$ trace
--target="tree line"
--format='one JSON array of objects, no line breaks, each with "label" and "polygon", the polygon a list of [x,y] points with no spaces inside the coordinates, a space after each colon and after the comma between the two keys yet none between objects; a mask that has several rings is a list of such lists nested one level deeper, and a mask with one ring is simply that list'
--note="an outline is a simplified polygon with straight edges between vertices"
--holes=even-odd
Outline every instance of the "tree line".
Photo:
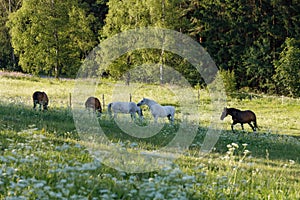
[{"label": "tree line", "polygon": [[[300,0],[239,0],[235,1],[225,0],[83,0],[0,0],[0,68],[13,71],[21,71],[38,75],[44,74],[59,77],[74,77],[87,54],[103,40],[123,31],[140,27],[157,27],[175,30],[188,35],[201,44],[211,56],[220,70],[221,75],[223,76],[226,88],[230,91],[241,89],[268,93],[281,94],[296,97],[300,97]],[[125,74],[130,77],[127,73],[133,67],[143,63],[161,63],[161,66],[171,66],[185,76],[192,85],[204,84],[202,79],[198,72],[184,59],[167,51],[153,49],[149,50],[138,50],[122,56],[109,66],[109,73],[112,78],[119,78]],[[97,73],[103,73],[102,69]]]}]

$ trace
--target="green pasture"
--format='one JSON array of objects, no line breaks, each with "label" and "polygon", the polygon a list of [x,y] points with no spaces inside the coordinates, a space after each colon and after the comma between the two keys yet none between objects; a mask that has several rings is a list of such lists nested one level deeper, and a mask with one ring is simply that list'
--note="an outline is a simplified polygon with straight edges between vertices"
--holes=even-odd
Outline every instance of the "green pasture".
[{"label": "green pasture", "polygon": [[[76,82],[72,80],[60,80],[45,78],[37,78],[18,76],[1,76],[0,82],[0,199],[300,199],[300,119],[299,115],[300,105],[299,99],[240,93],[234,97],[227,97],[227,106],[243,109],[251,109],[256,113],[260,130],[253,134],[249,126],[245,125],[246,131],[241,131],[240,125],[235,125],[236,133],[232,132],[230,128],[231,118],[225,118],[221,134],[211,153],[205,155],[200,150],[208,129],[213,109],[210,103],[209,91],[203,89],[193,91],[194,96],[188,101],[200,112],[196,137],[186,152],[174,161],[172,165],[160,170],[144,173],[128,173],[116,170],[102,163],[86,149],[85,144],[75,128],[71,106],[75,97],[71,96]],[[183,118],[176,95],[170,86],[150,85],[138,85],[118,96],[119,92],[114,92],[120,83],[105,80],[97,84],[95,95],[102,101],[103,94],[106,105],[117,98],[124,100],[129,99],[131,93],[133,101],[137,102],[143,97],[152,98],[162,104],[171,104],[177,106],[178,110],[174,126],[170,126],[167,122],[160,121],[164,126],[162,130],[151,138],[135,138],[123,132],[114,121],[109,118],[105,112],[98,121],[112,144],[119,145],[127,151],[154,151],[166,145],[175,135]],[[49,111],[43,112],[32,109],[32,102],[31,95],[36,90],[46,91],[50,100]],[[136,123],[141,126],[145,126],[152,121],[148,109],[143,107],[146,118],[144,122],[132,122],[124,116],[128,123]],[[186,125],[194,123],[187,120]]]}]

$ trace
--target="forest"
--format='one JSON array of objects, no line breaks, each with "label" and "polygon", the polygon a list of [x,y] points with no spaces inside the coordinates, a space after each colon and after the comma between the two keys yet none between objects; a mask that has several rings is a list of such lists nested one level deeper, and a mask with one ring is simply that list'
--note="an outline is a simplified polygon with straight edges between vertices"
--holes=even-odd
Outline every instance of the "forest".
[{"label": "forest", "polygon": [[[190,36],[202,46],[211,56],[219,69],[228,92],[238,91],[246,91],[300,97],[300,0],[239,0],[235,1],[225,0],[83,0],[0,0],[0,69],[7,71],[18,71],[38,76],[43,75],[49,76],[74,78],[83,61],[88,55],[90,51],[104,40],[123,31],[143,27],[154,27],[170,29]],[[149,62],[159,62],[172,67],[184,75],[191,85],[205,85],[199,73],[185,60],[169,52],[162,52],[158,50],[140,50],[127,53],[114,62],[109,68],[109,75],[114,79],[119,78],[136,65]],[[99,69],[99,74],[104,72]]]}]

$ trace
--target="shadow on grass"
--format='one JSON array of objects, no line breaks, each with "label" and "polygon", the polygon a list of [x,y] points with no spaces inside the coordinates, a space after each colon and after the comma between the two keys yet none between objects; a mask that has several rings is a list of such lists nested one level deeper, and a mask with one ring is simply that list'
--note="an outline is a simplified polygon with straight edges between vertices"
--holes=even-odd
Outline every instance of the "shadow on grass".
[{"label": "shadow on grass", "polygon": [[[45,112],[34,110],[30,107],[21,105],[8,104],[0,103],[0,130],[10,130],[17,131],[27,130],[31,128],[35,128],[44,132],[58,137],[75,139],[79,139],[74,123],[71,110],[66,108],[51,108]],[[300,163],[300,137],[258,132],[259,133],[238,132],[234,133],[231,131],[223,131],[216,144],[214,152],[223,154],[227,152],[228,148],[227,147],[228,144],[235,143],[242,147],[243,144],[247,144],[247,148],[251,153],[252,156],[257,158],[283,160],[293,160],[296,162]],[[176,133],[180,125],[178,122],[172,126],[166,123],[160,131],[152,137],[146,138],[139,138],[131,136],[120,129],[114,120],[111,120],[104,117],[98,120],[105,134],[111,142],[121,142],[128,145],[135,143],[145,149],[149,150],[153,150],[166,146],[176,135]],[[206,127],[199,127],[195,139],[190,147],[191,151],[199,151],[206,135],[207,129]]]},{"label": "shadow on grass", "polygon": [[238,144],[241,149],[243,148],[243,144],[248,146],[245,148],[250,151],[252,156],[256,158],[268,159],[273,160],[283,160],[287,161],[292,160],[296,162],[300,163],[300,138],[294,136],[273,134],[269,133],[265,133],[257,132],[259,133],[247,132],[243,132],[241,131],[233,133],[232,131],[223,131],[215,147],[217,152],[223,154],[228,150],[227,145],[234,143]]},{"label": "shadow on grass", "polygon": [[55,135],[55,136],[74,139],[78,138],[73,120],[72,113],[70,109],[62,108],[63,109],[55,108],[56,109],[51,108],[47,111],[43,111],[35,110],[30,107],[22,105],[8,104],[0,103],[0,130],[13,130],[18,132],[29,129],[36,129],[41,130],[46,133],[50,133]]}]

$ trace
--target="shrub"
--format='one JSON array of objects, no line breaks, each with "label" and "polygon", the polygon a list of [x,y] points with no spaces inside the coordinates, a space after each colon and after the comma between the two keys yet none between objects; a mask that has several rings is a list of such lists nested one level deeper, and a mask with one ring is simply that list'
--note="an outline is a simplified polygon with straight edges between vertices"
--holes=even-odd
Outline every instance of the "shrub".
[{"label": "shrub", "polygon": [[300,95],[300,47],[300,42],[295,39],[291,38],[287,38],[285,42],[283,51],[280,53],[280,57],[278,61],[275,62],[275,67],[276,73],[274,77],[277,87],[277,92],[284,95],[289,95],[295,97],[299,97]]}]

